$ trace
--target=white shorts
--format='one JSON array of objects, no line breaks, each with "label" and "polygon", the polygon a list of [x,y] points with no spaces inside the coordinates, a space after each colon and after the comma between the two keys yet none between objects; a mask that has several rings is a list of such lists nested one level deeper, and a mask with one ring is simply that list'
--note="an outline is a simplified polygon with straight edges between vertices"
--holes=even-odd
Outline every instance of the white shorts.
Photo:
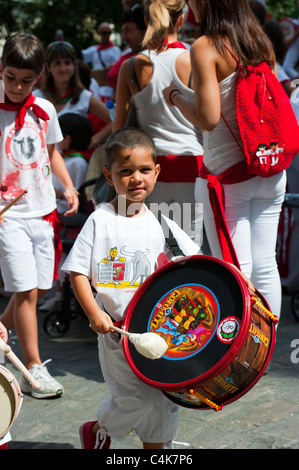
[{"label": "white shorts", "polygon": [[121,439],[134,430],[142,442],[153,443],[161,442],[170,444],[176,436],[179,419],[179,407],[168,399],[161,391],[153,388],[141,381],[132,371],[125,358],[122,347],[119,343],[118,336],[113,332],[106,335],[98,335],[99,355],[103,376],[109,388],[111,395],[102,401],[97,411],[98,424],[106,430],[109,437]]},{"label": "white shorts", "polygon": [[6,217],[4,223],[0,227],[0,266],[5,289],[10,292],[22,292],[36,288],[47,290],[51,288],[53,284],[54,262],[54,234],[52,225],[41,217],[25,219]]}]

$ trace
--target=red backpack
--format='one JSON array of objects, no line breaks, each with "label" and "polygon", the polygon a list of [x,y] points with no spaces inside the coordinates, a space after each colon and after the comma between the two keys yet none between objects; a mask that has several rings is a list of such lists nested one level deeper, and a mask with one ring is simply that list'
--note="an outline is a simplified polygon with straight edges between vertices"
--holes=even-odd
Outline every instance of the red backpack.
[{"label": "red backpack", "polygon": [[288,167],[294,157],[299,151],[299,126],[289,98],[278,80],[267,63],[263,62],[256,66],[247,66],[246,74],[236,58],[226,46],[229,51],[238,63],[239,70],[236,94],[236,113],[242,145],[234,135],[223,115],[222,116],[231,133],[245,155],[247,163],[247,172],[264,177],[269,177],[277,174]]}]

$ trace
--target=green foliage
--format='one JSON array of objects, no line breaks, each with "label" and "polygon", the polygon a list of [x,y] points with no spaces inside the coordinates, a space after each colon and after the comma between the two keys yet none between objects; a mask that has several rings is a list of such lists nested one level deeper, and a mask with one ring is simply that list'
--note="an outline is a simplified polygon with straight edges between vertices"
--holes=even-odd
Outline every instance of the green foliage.
[{"label": "green foliage", "polygon": [[[122,0],[62,0],[0,0],[0,37],[6,38],[9,33],[20,31],[32,32],[37,35],[45,45],[55,40],[55,31],[62,28],[66,40],[77,44],[84,48],[94,43],[98,38],[95,37],[95,29],[98,23],[102,21],[107,21],[115,24],[116,31],[121,31],[120,21],[122,10]],[[267,0],[268,10],[273,19],[278,19],[285,16],[298,17],[299,13],[297,5],[297,0]]]},{"label": "green foliage", "polygon": [[123,9],[121,0],[111,0],[110,2],[105,0],[87,0],[89,1],[75,0],[0,0],[0,32],[4,39],[10,34],[14,32],[24,31],[33,33],[37,35],[45,45],[55,40],[55,31],[58,29],[63,29],[65,40],[75,43],[83,47],[87,47],[95,42],[95,29],[98,23],[105,21],[115,24],[117,32],[120,30],[120,20]]},{"label": "green foliage", "polygon": [[270,14],[273,19],[277,20],[284,17],[291,17],[295,18],[298,17],[299,12],[298,11],[297,4],[297,0],[267,0],[267,4],[268,10]]}]

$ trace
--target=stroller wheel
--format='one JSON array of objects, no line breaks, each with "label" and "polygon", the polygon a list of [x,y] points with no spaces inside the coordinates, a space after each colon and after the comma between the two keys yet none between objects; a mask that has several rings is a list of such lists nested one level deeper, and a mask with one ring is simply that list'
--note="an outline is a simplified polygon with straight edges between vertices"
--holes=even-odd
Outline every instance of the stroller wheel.
[{"label": "stroller wheel", "polygon": [[297,321],[299,321],[299,289],[292,294],[291,301],[292,311]]},{"label": "stroller wheel", "polygon": [[68,321],[61,319],[61,312],[59,311],[55,311],[45,316],[45,317],[43,321],[43,327],[45,331],[49,336],[54,338],[63,336],[69,329],[70,325],[70,321]]}]

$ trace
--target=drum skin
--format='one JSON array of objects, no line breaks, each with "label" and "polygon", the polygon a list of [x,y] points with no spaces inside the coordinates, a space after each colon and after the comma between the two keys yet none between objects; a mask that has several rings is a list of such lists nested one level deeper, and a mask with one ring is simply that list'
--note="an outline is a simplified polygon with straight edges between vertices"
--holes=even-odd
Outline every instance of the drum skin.
[{"label": "drum skin", "polygon": [[131,333],[155,332],[164,338],[168,345],[168,350],[162,358],[154,361],[139,354],[125,336],[123,340],[123,348],[126,359],[133,372],[145,383],[164,392],[169,399],[182,406],[191,408],[220,410],[224,406],[238,399],[250,390],[262,376],[271,358],[275,342],[275,324],[268,314],[269,308],[260,294],[251,292],[240,273],[231,265],[213,257],[198,255],[182,258],[178,261],[169,263],[159,269],[145,280],[136,293],[128,306],[123,324],[124,328]]},{"label": "drum skin", "polygon": [[7,433],[17,417],[22,403],[23,396],[20,389],[19,385],[14,376],[4,367],[0,365],[0,439]]}]

